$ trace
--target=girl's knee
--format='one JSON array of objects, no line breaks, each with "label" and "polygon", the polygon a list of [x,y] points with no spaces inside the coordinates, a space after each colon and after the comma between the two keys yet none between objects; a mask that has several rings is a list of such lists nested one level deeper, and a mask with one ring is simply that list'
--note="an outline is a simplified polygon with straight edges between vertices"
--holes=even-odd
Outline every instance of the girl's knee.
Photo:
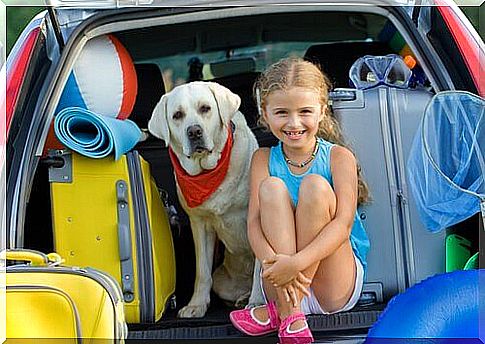
[{"label": "girl's knee", "polygon": [[308,174],[303,180],[300,186],[299,193],[299,199],[302,199],[314,201],[318,201],[322,199],[322,197],[326,199],[330,199],[336,197],[332,187],[326,179],[320,175],[314,174]]},{"label": "girl's knee", "polygon": [[283,180],[279,178],[270,176],[263,180],[260,185],[259,190],[259,200],[264,202],[267,201],[271,201],[277,199],[281,197],[288,197],[288,191],[286,186]]}]

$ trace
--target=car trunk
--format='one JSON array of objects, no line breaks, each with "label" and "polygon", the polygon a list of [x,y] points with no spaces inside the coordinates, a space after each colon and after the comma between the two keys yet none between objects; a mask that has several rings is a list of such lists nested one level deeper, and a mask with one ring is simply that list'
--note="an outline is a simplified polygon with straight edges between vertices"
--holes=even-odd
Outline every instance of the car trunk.
[{"label": "car trunk", "polygon": [[[359,212],[370,238],[371,248],[368,262],[369,270],[360,301],[351,311],[329,315],[309,315],[309,323],[316,338],[331,340],[344,337],[363,338],[391,298],[426,277],[444,271],[444,234],[431,235],[423,228],[407,188],[405,166],[411,142],[426,104],[433,92],[443,89],[445,83],[426,58],[422,66],[432,83],[412,90],[393,90],[383,86],[373,91],[359,91],[348,88],[348,71],[356,58],[365,55],[398,54],[406,44],[420,62],[424,50],[409,31],[410,18],[403,20],[402,13],[395,8],[355,6],[301,6],[270,8],[231,8],[209,9],[201,13],[189,8],[123,11],[98,13],[80,27],[68,29],[70,36],[62,56],[67,65],[73,64],[80,43],[84,44],[87,38],[106,33],[114,34],[128,50],[134,61],[138,79],[138,94],[131,119],[145,130],[154,107],[162,95],[179,83],[188,82],[188,61],[195,56],[200,58],[212,72],[203,76],[204,80],[219,82],[241,97],[241,109],[260,146],[270,147],[276,143],[275,138],[257,125],[258,110],[252,96],[252,86],[259,73],[270,63],[290,54],[302,56],[319,63],[329,75],[336,89],[332,96],[333,111],[362,167],[364,177],[370,185],[372,202],[360,208]],[[194,319],[178,319],[175,313],[191,299],[195,277],[195,257],[189,221],[177,199],[173,169],[162,141],[151,137],[134,147],[150,165],[151,171],[159,189],[168,195],[167,202],[178,210],[171,227],[175,250],[177,308],[168,308],[160,321],[153,324],[129,324],[129,339],[235,338],[243,336],[229,323],[229,312],[234,308],[212,294],[210,307],[205,317]],[[51,163],[41,156],[48,147],[37,147],[38,164],[36,168],[26,212],[22,246],[46,252],[54,251],[48,170]],[[62,89],[62,81],[56,84],[45,116],[44,139],[53,116],[53,109]],[[244,61],[249,56],[255,65],[234,67],[233,60]],[[215,265],[222,261],[224,249],[221,243],[216,252]],[[68,70],[64,68],[59,75],[61,81],[67,78]],[[410,98],[414,100],[413,106],[406,106]]]}]

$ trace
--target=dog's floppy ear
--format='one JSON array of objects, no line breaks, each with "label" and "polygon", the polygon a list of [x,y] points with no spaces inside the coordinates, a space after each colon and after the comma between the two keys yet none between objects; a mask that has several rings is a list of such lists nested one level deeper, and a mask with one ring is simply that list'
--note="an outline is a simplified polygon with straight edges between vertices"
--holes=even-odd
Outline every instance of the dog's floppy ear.
[{"label": "dog's floppy ear", "polygon": [[162,139],[165,143],[166,146],[168,146],[170,138],[170,132],[167,119],[168,114],[167,111],[167,96],[166,94],[161,97],[159,102],[156,106],[153,111],[152,116],[148,123],[148,128],[151,133],[156,137]]},{"label": "dog's floppy ear", "polygon": [[208,86],[210,90],[213,94],[217,104],[221,121],[223,126],[227,126],[234,115],[239,108],[241,101],[240,97],[229,90],[225,87],[217,83],[213,82],[207,82]]}]

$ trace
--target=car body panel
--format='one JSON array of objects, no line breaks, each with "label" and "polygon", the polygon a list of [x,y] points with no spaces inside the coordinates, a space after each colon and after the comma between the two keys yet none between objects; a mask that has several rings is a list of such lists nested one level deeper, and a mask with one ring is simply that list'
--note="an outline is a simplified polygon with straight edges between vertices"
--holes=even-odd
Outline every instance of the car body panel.
[{"label": "car body panel", "polygon": [[[301,12],[324,10],[355,11],[356,8],[388,17],[404,33],[405,39],[409,43],[437,91],[459,88],[465,88],[483,96],[485,91],[483,82],[485,49],[482,41],[465,17],[450,0],[437,0],[441,7],[423,6],[417,26],[412,17],[414,2],[402,1],[348,1],[345,5],[336,1],[216,1],[148,1],[136,0],[137,8],[129,1],[101,1],[85,9],[67,7],[76,2],[62,1],[52,2],[56,6],[54,10],[65,45],[62,49],[58,46],[50,20],[45,12],[38,16],[25,30],[8,59],[7,66],[13,66],[20,55],[29,33],[38,32],[42,37],[43,59],[50,64],[36,77],[45,78],[45,83],[32,75],[39,71],[38,61],[30,61],[25,72],[30,74],[28,89],[36,91],[21,98],[22,108],[13,106],[6,123],[8,138],[6,159],[1,162],[2,170],[7,176],[6,204],[7,234],[7,247],[23,247],[23,229],[27,204],[36,167],[43,152],[43,148],[60,94],[78,54],[89,39],[105,33],[145,27],[187,22],[187,23],[213,19],[229,18],[268,13]],[[450,41],[458,47],[457,51],[465,63],[457,69],[450,69],[449,64],[454,60],[442,55],[442,46],[432,40],[433,15],[442,18],[448,29],[443,31],[442,41]],[[319,343],[362,343],[366,335],[330,336]],[[19,86],[14,87],[19,94],[25,91]],[[415,283],[412,277],[408,284]],[[9,163],[7,172],[5,161]],[[37,87],[30,87],[37,82]],[[458,81],[457,73],[461,75]]]}]

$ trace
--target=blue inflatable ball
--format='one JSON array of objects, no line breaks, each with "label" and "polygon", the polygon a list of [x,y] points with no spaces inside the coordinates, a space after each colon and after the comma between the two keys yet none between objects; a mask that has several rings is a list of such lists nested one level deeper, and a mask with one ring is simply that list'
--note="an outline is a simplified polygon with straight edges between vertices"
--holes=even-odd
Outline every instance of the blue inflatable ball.
[{"label": "blue inflatable ball", "polygon": [[[424,343],[420,341],[390,340],[394,338],[408,339],[412,338],[454,338],[459,341],[446,341],[446,343],[465,343],[464,338],[478,338],[485,335],[485,270],[479,270],[457,271],[433,276],[415,285],[392,299],[373,327],[369,331],[365,343]],[[435,343],[445,343],[442,341],[431,341]]]}]

